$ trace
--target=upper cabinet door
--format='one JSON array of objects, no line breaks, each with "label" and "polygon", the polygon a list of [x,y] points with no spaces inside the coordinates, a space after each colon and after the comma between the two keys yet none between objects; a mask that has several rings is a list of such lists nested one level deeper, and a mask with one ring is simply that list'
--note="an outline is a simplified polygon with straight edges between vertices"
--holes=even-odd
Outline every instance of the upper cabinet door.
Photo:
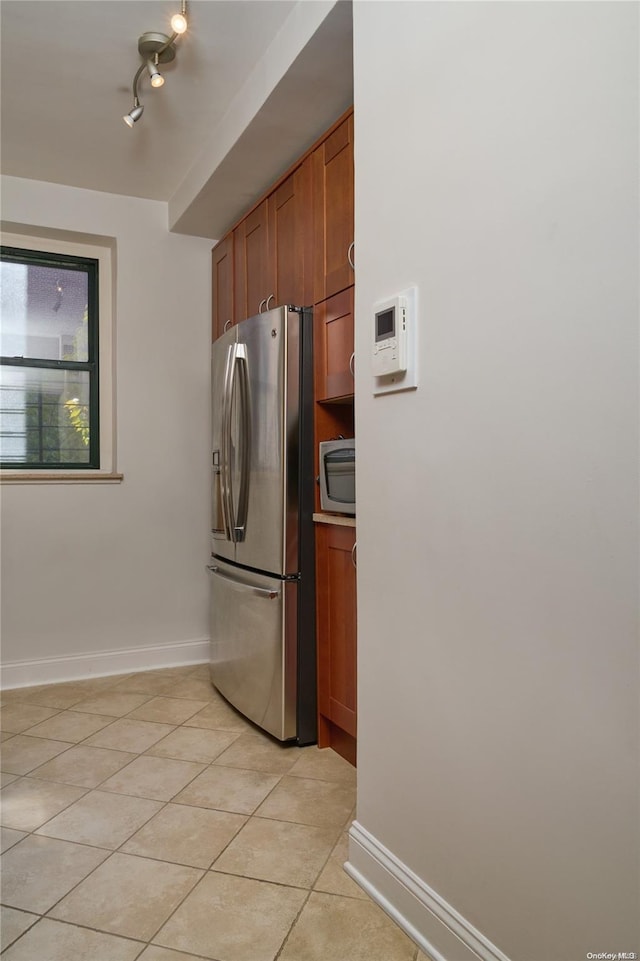
[{"label": "upper cabinet door", "polygon": [[354,290],[353,286],[317,305],[314,312],[314,364],[315,400],[326,401],[341,398],[354,398]]},{"label": "upper cabinet door", "polygon": [[354,178],[353,115],[351,115],[312,153],[313,167],[314,222],[314,299],[316,303],[354,284],[353,256],[354,226]]},{"label": "upper cabinet door", "polygon": [[236,318],[238,321],[253,316],[266,309],[266,303],[271,298],[269,308],[276,306],[275,295],[275,281],[269,247],[269,217],[268,202],[266,198],[257,208],[242,221],[234,231],[235,301]]},{"label": "upper cabinet door", "polygon": [[237,226],[234,232],[235,296],[236,319],[240,320],[274,307],[284,305],[307,306],[313,303],[312,262],[311,165],[310,159],[296,170]]},{"label": "upper cabinet door", "polygon": [[234,311],[233,268],[233,234],[229,234],[213,248],[212,255],[212,340],[214,340],[224,332],[225,327],[229,327],[235,322]]},{"label": "upper cabinet door", "polygon": [[311,158],[309,157],[268,198],[269,209],[270,251],[275,279],[275,302],[270,302],[270,307],[281,305],[310,306],[313,302],[312,245],[313,241],[311,195]]}]

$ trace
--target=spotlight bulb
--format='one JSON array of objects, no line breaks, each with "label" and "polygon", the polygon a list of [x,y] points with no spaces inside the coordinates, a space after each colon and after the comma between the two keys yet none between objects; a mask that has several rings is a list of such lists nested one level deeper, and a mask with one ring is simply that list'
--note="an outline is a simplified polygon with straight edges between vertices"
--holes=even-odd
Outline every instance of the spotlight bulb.
[{"label": "spotlight bulb", "polygon": [[161,87],[164,83],[164,78],[160,73],[155,63],[154,64],[150,59],[147,63],[147,67],[151,80],[151,86],[155,88]]},{"label": "spotlight bulb", "polygon": [[171,27],[173,32],[180,35],[185,33],[188,25],[186,17],[183,13],[173,14],[171,21]]},{"label": "spotlight bulb", "polygon": [[132,108],[128,114],[124,115],[123,120],[128,127],[133,128],[134,124],[139,120],[142,115],[144,108],[141,104],[135,104]]}]

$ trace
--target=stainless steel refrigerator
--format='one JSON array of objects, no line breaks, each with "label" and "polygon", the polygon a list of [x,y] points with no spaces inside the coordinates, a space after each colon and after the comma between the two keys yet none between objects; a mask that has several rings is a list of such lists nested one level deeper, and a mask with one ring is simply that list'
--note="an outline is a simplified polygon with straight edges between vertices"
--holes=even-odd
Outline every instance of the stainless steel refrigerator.
[{"label": "stainless steel refrigerator", "polygon": [[313,540],[313,412],[312,318],[310,311],[291,307],[280,307],[252,317],[231,328],[212,344],[212,552],[209,567],[211,586],[211,680],[220,693],[244,715],[277,738],[305,744],[316,741],[316,672],[314,551]]}]

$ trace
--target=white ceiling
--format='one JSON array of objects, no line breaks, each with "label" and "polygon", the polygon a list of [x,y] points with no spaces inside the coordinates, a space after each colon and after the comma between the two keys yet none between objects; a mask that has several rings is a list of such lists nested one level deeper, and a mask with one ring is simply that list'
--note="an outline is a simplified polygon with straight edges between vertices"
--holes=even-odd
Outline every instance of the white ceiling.
[{"label": "white ceiling", "polygon": [[167,82],[155,91],[143,76],[138,90],[145,114],[131,130],[121,120],[132,104],[132,79],[141,62],[137,47],[139,35],[148,31],[170,33],[170,16],[180,8],[177,0],[3,0],[0,6],[1,67],[1,158],[3,174],[169,202],[171,227],[177,231],[215,238],[352,102],[351,4],[322,0],[195,0],[188,2],[189,32],[177,41],[176,59],[161,68]]}]

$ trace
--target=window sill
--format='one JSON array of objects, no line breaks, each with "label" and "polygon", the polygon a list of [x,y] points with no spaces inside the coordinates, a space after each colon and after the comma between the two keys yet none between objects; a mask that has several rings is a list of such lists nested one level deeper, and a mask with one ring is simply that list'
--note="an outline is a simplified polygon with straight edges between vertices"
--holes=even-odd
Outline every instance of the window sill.
[{"label": "window sill", "polygon": [[122,473],[108,472],[85,472],[81,471],[67,472],[46,472],[42,471],[34,472],[14,472],[2,471],[0,475],[0,484],[75,484],[98,483],[121,483],[125,477]]}]

